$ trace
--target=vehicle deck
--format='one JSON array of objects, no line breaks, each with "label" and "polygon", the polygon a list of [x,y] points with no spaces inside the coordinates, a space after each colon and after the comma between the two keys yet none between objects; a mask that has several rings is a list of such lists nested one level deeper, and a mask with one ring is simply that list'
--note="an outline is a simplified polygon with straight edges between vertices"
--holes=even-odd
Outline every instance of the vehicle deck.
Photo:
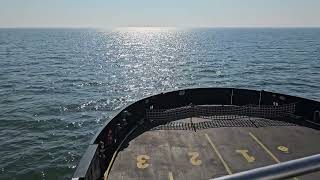
[{"label": "vehicle deck", "polygon": [[[134,133],[122,147],[117,156],[110,171],[108,179],[126,180],[151,179],[172,180],[209,179],[269,165],[320,153],[320,143],[316,143],[320,138],[320,131],[305,127],[292,124],[283,124],[279,126],[263,126],[253,127],[249,126],[229,127],[223,127],[215,128],[209,127],[192,130],[164,130],[162,128]],[[294,179],[320,179],[320,172],[319,172],[298,177]],[[206,119],[198,118],[193,118],[195,122],[207,121]],[[182,120],[188,122],[190,118]]]}]

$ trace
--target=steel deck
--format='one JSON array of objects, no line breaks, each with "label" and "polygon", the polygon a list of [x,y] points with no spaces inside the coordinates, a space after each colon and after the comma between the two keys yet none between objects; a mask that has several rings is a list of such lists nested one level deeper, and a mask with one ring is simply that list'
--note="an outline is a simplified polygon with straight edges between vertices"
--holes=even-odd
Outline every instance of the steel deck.
[{"label": "steel deck", "polygon": [[[230,127],[210,128],[199,129],[195,131],[189,130],[156,130],[136,132],[122,147],[117,156],[110,172],[108,179],[126,180],[151,179],[167,180],[209,179],[242,171],[308,156],[320,153],[320,143],[314,143],[319,141],[320,137],[320,132],[313,129],[301,126],[290,126],[288,123],[287,126],[257,127]],[[313,173],[294,179],[320,179],[320,173]],[[197,121],[208,121],[198,117]]]}]

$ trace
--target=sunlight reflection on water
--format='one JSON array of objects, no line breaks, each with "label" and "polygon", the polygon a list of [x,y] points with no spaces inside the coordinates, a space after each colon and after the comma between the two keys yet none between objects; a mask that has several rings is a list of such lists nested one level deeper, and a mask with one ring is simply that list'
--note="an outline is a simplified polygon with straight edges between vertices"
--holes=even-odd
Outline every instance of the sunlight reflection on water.
[{"label": "sunlight reflection on water", "polygon": [[236,87],[268,90],[320,100],[320,65],[320,42],[319,29],[189,29],[164,28],[122,28],[113,30],[71,29],[42,29],[0,30],[0,108],[3,116],[0,116],[0,176],[7,180],[12,178],[21,179],[55,179],[58,175],[62,179],[70,178],[81,156],[96,130],[118,110],[128,104],[148,95],[179,88],[202,87]]}]

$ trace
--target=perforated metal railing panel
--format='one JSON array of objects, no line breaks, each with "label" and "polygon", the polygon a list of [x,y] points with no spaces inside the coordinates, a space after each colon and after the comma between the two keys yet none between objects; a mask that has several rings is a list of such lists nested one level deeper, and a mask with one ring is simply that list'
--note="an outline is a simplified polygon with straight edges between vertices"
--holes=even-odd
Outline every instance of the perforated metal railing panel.
[{"label": "perforated metal railing panel", "polygon": [[260,106],[256,105],[237,106],[229,105],[207,105],[191,106],[187,106],[171,109],[153,109],[147,110],[146,115],[148,119],[152,121],[167,120],[181,119],[185,118],[190,117],[212,116],[217,119],[226,119],[224,118],[230,119],[231,114],[236,116],[233,118],[242,118],[242,116],[246,116],[268,118],[285,117],[295,113],[296,102],[290,104],[278,105],[279,106],[263,105]]},{"label": "perforated metal railing panel", "polygon": [[[257,118],[247,117],[248,118],[234,119],[226,120],[222,120],[212,119],[214,120],[199,118],[195,118],[189,119],[188,118],[189,122],[186,122],[187,119],[184,119],[184,121],[179,120],[175,121],[172,121],[165,124],[159,125],[151,129],[154,130],[197,130],[213,128],[226,127],[257,127],[278,126],[296,126],[295,124],[283,121],[273,120],[261,118]],[[206,120],[204,121],[198,122],[198,120]]]},{"label": "perforated metal railing panel", "polygon": [[282,120],[285,118],[294,115],[296,103],[291,103],[293,104],[289,104],[274,106],[265,106],[267,105],[260,106],[256,105],[236,106],[218,106],[214,105],[188,106],[172,109],[165,110],[163,109],[159,109],[155,110],[151,109],[146,112],[147,118],[151,123],[159,124],[151,130],[197,130],[210,128],[227,127],[255,127],[278,126],[294,126],[295,124]]}]

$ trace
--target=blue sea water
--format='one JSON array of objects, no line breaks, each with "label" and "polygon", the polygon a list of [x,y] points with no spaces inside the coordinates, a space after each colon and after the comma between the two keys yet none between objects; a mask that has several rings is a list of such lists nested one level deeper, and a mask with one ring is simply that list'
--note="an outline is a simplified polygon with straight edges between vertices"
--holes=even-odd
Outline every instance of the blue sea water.
[{"label": "blue sea water", "polygon": [[124,106],[145,96],[174,89],[194,87],[231,87],[273,91],[312,99],[320,101],[320,29],[314,28],[213,28],[191,29],[157,28],[124,28],[111,30],[93,29],[0,29],[0,179],[67,179],[71,177],[81,156],[98,128],[116,111]]}]

